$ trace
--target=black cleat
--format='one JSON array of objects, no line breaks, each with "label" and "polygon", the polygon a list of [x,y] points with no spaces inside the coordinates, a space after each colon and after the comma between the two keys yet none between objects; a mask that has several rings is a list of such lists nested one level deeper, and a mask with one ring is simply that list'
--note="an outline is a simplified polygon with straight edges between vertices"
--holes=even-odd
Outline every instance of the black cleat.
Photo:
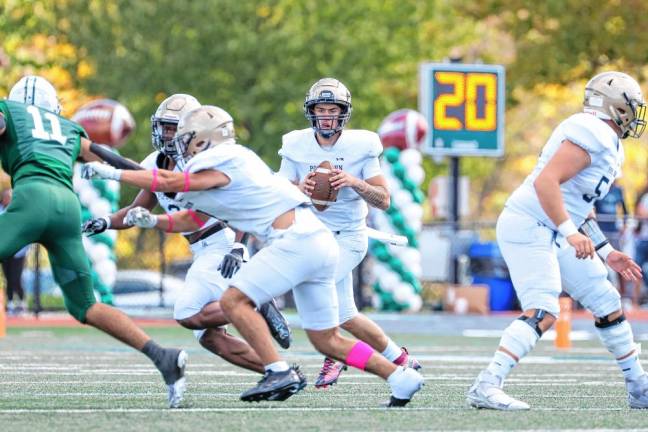
[{"label": "black cleat", "polygon": [[266,371],[263,377],[256,386],[244,392],[241,396],[241,400],[250,402],[266,400],[271,401],[284,401],[301,390],[306,386],[306,379],[295,365],[286,371],[278,372]]},{"label": "black cleat", "polygon": [[407,405],[410,401],[410,399],[400,399],[393,396],[390,396],[390,400],[385,405],[385,407],[403,407]]},{"label": "black cleat", "polygon": [[292,340],[292,334],[288,323],[284,316],[281,313],[276,304],[274,298],[272,300],[260,306],[258,310],[265,320],[270,330],[272,336],[282,348],[287,349],[290,347]]}]

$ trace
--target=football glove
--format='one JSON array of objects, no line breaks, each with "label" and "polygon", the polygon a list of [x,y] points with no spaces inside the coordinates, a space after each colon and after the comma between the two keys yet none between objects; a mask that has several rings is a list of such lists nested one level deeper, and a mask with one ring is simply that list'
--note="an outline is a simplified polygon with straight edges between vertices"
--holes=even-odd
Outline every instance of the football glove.
[{"label": "football glove", "polygon": [[154,228],[157,223],[157,216],[150,213],[150,211],[142,207],[136,207],[129,210],[126,215],[123,221],[124,224],[130,226],[137,226],[143,228]]},{"label": "football glove", "polygon": [[122,171],[121,169],[117,169],[107,164],[98,162],[90,162],[83,165],[81,172],[81,177],[85,179],[91,179],[95,178],[115,180],[119,180],[121,176]]},{"label": "football glove", "polygon": [[81,226],[82,233],[87,234],[91,236],[99,234],[107,230],[111,226],[110,219],[107,215],[106,217],[95,218],[87,221]]},{"label": "football glove", "polygon": [[244,248],[234,248],[227,254],[223,258],[217,269],[219,270],[222,276],[227,279],[231,278],[240,268],[242,264],[243,260]]}]

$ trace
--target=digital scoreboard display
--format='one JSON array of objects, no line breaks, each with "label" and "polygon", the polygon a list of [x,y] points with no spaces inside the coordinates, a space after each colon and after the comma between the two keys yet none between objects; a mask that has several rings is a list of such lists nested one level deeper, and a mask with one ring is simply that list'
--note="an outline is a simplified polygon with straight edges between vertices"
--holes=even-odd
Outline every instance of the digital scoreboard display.
[{"label": "digital scoreboard display", "polygon": [[422,152],[433,155],[466,156],[503,156],[504,150],[505,73],[503,66],[497,65],[474,65],[454,63],[422,64],[420,71],[420,89],[419,98],[420,110],[427,120],[430,128]]}]

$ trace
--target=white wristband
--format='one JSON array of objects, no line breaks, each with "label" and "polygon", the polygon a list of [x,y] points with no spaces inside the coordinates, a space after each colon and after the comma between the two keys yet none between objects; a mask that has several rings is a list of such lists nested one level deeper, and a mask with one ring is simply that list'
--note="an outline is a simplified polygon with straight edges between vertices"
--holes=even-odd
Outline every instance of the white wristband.
[{"label": "white wristband", "polygon": [[110,229],[111,227],[111,217],[109,216],[105,216],[101,218],[105,220],[107,224],[106,229]]},{"label": "white wristband", "polygon": [[557,227],[558,231],[562,236],[566,238],[574,234],[578,234],[578,230],[576,226],[571,219],[567,219],[566,221],[562,223]]},{"label": "white wristband", "polygon": [[614,251],[615,251],[614,247],[613,247],[608,243],[604,245],[604,246],[597,250],[597,253],[601,259],[605,262],[606,262],[608,255]]}]

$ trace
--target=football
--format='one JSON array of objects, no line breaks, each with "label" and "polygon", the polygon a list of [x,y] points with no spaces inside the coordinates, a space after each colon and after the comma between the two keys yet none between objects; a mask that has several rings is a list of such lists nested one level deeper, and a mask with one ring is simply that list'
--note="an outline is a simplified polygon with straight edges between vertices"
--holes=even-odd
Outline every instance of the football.
[{"label": "football", "polygon": [[428,131],[428,125],[424,116],[415,110],[407,109],[402,109],[389,114],[382,122],[378,130],[378,133],[385,148],[390,147],[395,147],[404,150],[410,148],[420,150]]},{"label": "football", "polygon": [[331,187],[329,180],[332,174],[333,167],[329,161],[322,161],[315,170],[315,175],[311,178],[315,183],[314,189],[311,196],[311,200],[315,208],[319,211],[323,211],[327,209],[331,203],[336,201],[338,191]]},{"label": "football", "polygon": [[116,101],[108,99],[100,99],[88,103],[82,106],[73,116],[72,120],[80,124],[88,134],[90,140],[99,144],[103,144],[116,148],[122,146],[135,127],[135,122],[131,114],[125,106]]}]

